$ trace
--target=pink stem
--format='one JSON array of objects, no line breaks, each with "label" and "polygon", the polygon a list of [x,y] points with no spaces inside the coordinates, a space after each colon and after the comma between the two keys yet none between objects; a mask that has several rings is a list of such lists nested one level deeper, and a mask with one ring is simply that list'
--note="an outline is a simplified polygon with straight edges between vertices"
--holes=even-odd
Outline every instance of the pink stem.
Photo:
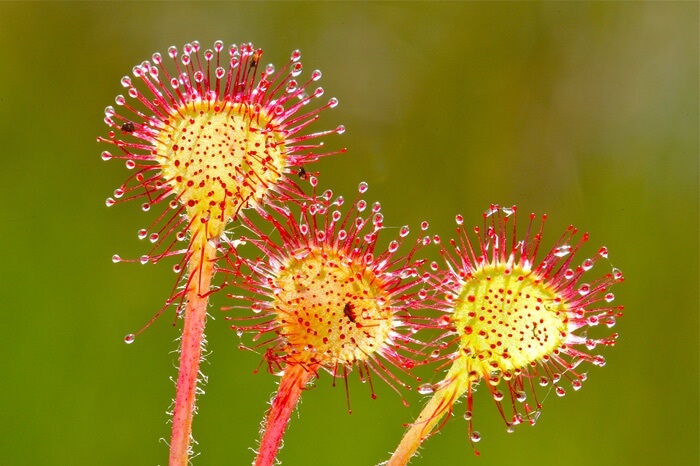
[{"label": "pink stem", "polygon": [[214,258],[217,251],[205,241],[193,246],[193,253],[189,263],[189,275],[186,310],[184,316],[184,325],[181,341],[179,369],[173,418],[172,433],[170,445],[169,466],[187,466],[191,452],[190,445],[192,430],[192,421],[195,408],[196,392],[204,333],[208,301],[208,295],[213,272]]},{"label": "pink stem", "polygon": [[287,367],[280,383],[277,394],[266,416],[266,422],[257,457],[254,466],[273,466],[282,439],[291,415],[299,400],[303,390],[314,374],[309,368],[297,364]]}]

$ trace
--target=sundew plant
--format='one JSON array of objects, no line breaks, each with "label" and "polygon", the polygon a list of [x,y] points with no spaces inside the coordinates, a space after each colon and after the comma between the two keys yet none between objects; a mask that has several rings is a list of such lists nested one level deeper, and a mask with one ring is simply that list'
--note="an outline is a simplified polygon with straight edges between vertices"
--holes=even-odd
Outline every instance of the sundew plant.
[{"label": "sundew plant", "polygon": [[[422,221],[419,228],[386,226],[381,204],[366,200],[367,184],[362,182],[352,202],[328,189],[320,191],[318,174],[308,171],[313,162],[337,152],[323,150],[324,138],[345,132],[343,126],[313,132],[309,126],[339,101],[323,98],[319,70],[304,74],[298,50],[279,68],[262,64],[263,51],[249,43],[226,47],[220,40],[204,51],[196,40],[140,63],[120,81],[126,92],[104,110],[108,133],[97,140],[105,146],[102,160],[122,160],[130,174],[106,201],[107,206],[137,203],[152,216],[136,235],[151,244],[140,258],[113,257],[114,262],[154,263],[173,257],[176,281],[162,308],[139,330],[124,337],[131,344],[157,317],[170,310],[180,326],[178,371],[168,465],[183,466],[193,461],[192,432],[210,295],[221,290],[228,299],[223,309],[245,348],[258,352],[268,372],[279,378],[279,387],[264,418],[255,461],[258,466],[276,465],[281,441],[304,390],[318,377],[344,386],[349,411],[348,377],[353,375],[368,383],[370,395],[376,399],[375,382],[388,384],[405,404],[404,392],[411,389],[430,396],[420,415],[409,426],[387,464],[406,465],[422,444],[450,418],[458,401],[464,398],[468,437],[473,445],[482,438],[473,425],[473,395],[478,385],[485,386],[509,432],[522,423],[536,424],[542,406],[539,391],[543,386],[562,397],[569,389],[577,391],[587,379],[586,366],[606,364],[597,349],[615,344],[617,333],[599,334],[597,328],[612,328],[623,312],[610,288],[623,280],[622,272],[610,265],[607,248],[601,247],[595,256],[580,258],[580,250],[589,238],[571,226],[544,255],[540,255],[545,217],[530,216],[524,227],[517,223],[517,208],[492,205],[483,215],[483,225],[469,232],[458,214],[456,236],[448,241],[427,234],[428,224]],[[437,383],[423,383],[412,371],[420,364],[431,364],[439,376]],[[428,261],[431,253],[441,261]]]},{"label": "sundew plant", "polygon": [[[277,71],[273,65],[261,66],[262,51],[249,43],[227,47],[218,40],[211,49],[201,50],[198,42],[186,43],[181,54],[176,47],[170,47],[166,59],[157,53],[132,69],[133,77],[124,76],[120,82],[128,94],[115,97],[117,108],[110,106],[105,109],[105,122],[110,128],[109,135],[97,139],[113,147],[101,153],[104,160],[122,159],[131,174],[106,202],[108,206],[127,201],[139,201],[144,212],[158,206],[161,210],[149,226],[138,231],[138,236],[153,243],[150,252],[136,260],[143,264],[174,256],[181,257],[174,270],[178,273],[177,284],[161,312],[173,304],[184,321],[180,344],[180,358],[170,451],[170,464],[186,464],[191,453],[190,439],[209,295],[218,288],[212,282],[216,263],[227,250],[219,245],[227,227],[243,209],[262,206],[302,194],[302,189],[288,176],[304,170],[304,166],[326,155],[318,138],[345,130],[342,126],[323,132],[306,132],[307,126],[318,118],[321,111],[338,105],[333,97],[322,105],[306,106],[324,95],[323,87],[311,88],[321,76],[320,70],[312,71],[305,81],[298,81],[302,68],[300,51],[292,52],[289,62]],[[133,342],[138,333],[126,336],[126,343]],[[121,258],[116,254],[112,260],[120,262]]]},{"label": "sundew plant", "polygon": [[271,372],[281,374],[279,389],[265,420],[265,427],[255,464],[260,466],[273,465],[287,423],[305,388],[323,371],[344,384],[349,406],[348,377],[353,370],[368,384],[373,398],[375,380],[387,383],[396,391],[411,388],[406,381],[420,354],[420,343],[414,335],[424,324],[417,316],[428,294],[425,287],[430,277],[426,259],[416,258],[421,249],[430,244],[432,239],[424,235],[412,239],[408,225],[394,230],[395,236],[384,249],[376,246],[385,227],[380,202],[369,203],[363,198],[369,186],[365,182],[359,184],[359,196],[348,206],[342,196],[336,196],[328,189],[321,195],[315,194],[290,206],[274,206],[270,209],[257,209],[257,219],[246,213],[241,220],[249,233],[237,241],[252,244],[260,255],[256,257],[238,257],[230,269],[247,294],[241,295],[229,294],[238,304],[229,308],[242,316],[232,318],[236,332],[253,334],[254,349],[262,351]]}]

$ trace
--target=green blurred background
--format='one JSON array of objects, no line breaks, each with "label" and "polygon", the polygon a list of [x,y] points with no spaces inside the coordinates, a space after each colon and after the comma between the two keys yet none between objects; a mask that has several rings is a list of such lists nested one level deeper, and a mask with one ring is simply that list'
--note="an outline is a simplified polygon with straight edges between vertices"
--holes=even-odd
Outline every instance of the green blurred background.
[{"label": "green blurred background", "polygon": [[[537,427],[524,426],[509,434],[484,390],[477,393],[476,428],[482,432],[481,457],[474,457],[461,414],[427,443],[415,465],[583,465],[698,464],[698,197],[698,3],[553,3],[0,3],[0,122],[3,261],[0,281],[4,297],[0,398],[0,463],[10,465],[161,465],[166,463],[167,410],[174,393],[176,330],[169,315],[159,320],[131,346],[124,345],[123,336],[140,328],[167,298],[175,278],[167,265],[111,264],[112,253],[138,258],[149,246],[137,240],[135,231],[150,222],[135,203],[107,209],[103,202],[128,174],[120,162],[102,163],[96,136],[106,134],[102,111],[123,90],[118,80],[154,52],[197,39],[205,48],[220,38],[227,44],[252,41],[266,50],[262,61],[282,64],[294,48],[302,49],[306,73],[320,67],[327,96],[340,99],[340,107],[325,113],[322,128],[344,123],[348,132],[328,140],[328,148],[348,147],[348,153],[318,162],[322,186],[351,197],[362,179],[370,183],[369,200],[382,200],[387,225],[415,224],[426,218],[436,234],[451,235],[456,212],[477,224],[489,203],[518,204],[522,210],[550,214],[544,242],[550,245],[570,222],[590,232],[589,255],[603,244],[609,247],[613,264],[624,271],[627,281],[613,290],[627,311],[615,330],[621,334],[617,347],[603,351],[609,364],[603,369],[592,367],[583,390],[560,399],[549,396]],[[351,378],[352,415],[347,414],[344,390],[323,376],[295,414],[280,457],[285,465],[372,465],[386,459],[421,406],[420,395],[410,393],[408,410],[387,387],[378,386],[379,400],[370,399],[368,388]],[[202,368],[209,377],[195,423],[197,465],[251,464],[260,422],[276,383],[270,374],[252,375],[261,357],[237,349],[238,339],[215,308],[216,321],[209,321],[209,355]]]}]

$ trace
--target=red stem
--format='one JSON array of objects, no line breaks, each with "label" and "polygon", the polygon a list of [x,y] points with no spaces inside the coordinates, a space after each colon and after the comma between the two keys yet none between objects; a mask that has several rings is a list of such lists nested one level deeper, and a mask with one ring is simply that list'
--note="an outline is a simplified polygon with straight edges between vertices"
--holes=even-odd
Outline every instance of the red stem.
[{"label": "red stem", "polygon": [[278,391],[272,405],[267,414],[264,431],[254,466],[274,466],[279,447],[291,415],[299,400],[303,390],[314,374],[310,369],[298,364],[287,367],[279,385]]},{"label": "red stem", "polygon": [[173,418],[172,433],[170,445],[169,466],[187,466],[191,452],[190,445],[192,429],[192,421],[195,408],[196,392],[204,333],[208,300],[208,295],[213,272],[215,249],[205,241],[198,244],[193,245],[193,252],[189,264],[189,275],[186,310],[184,316],[184,325],[181,341],[179,369]]}]

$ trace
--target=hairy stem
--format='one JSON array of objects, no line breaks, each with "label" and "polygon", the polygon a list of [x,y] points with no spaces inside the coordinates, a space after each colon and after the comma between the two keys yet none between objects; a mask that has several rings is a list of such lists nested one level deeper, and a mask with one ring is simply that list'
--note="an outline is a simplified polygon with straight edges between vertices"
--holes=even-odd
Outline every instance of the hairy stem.
[{"label": "hairy stem", "polygon": [[192,431],[192,421],[195,408],[196,393],[208,302],[216,249],[205,241],[195,237],[193,241],[191,258],[189,262],[189,277],[187,285],[187,303],[184,316],[184,326],[181,341],[178,379],[177,383],[170,448],[169,466],[186,466],[191,452],[190,444]]},{"label": "hairy stem", "polygon": [[277,394],[266,416],[265,426],[258,453],[255,462],[255,466],[273,466],[282,439],[291,415],[299,400],[303,389],[315,374],[307,367],[297,364],[287,367],[279,385]]},{"label": "hairy stem", "polygon": [[404,435],[399,445],[388,462],[386,466],[402,466],[407,465],[424,440],[428,438],[437,427],[439,429],[438,422],[447,414],[451,412],[454,403],[458,397],[462,395],[468,386],[462,380],[453,376],[455,365],[453,369],[449,371],[446,378],[448,382],[443,384],[433,395],[415,421]]}]

